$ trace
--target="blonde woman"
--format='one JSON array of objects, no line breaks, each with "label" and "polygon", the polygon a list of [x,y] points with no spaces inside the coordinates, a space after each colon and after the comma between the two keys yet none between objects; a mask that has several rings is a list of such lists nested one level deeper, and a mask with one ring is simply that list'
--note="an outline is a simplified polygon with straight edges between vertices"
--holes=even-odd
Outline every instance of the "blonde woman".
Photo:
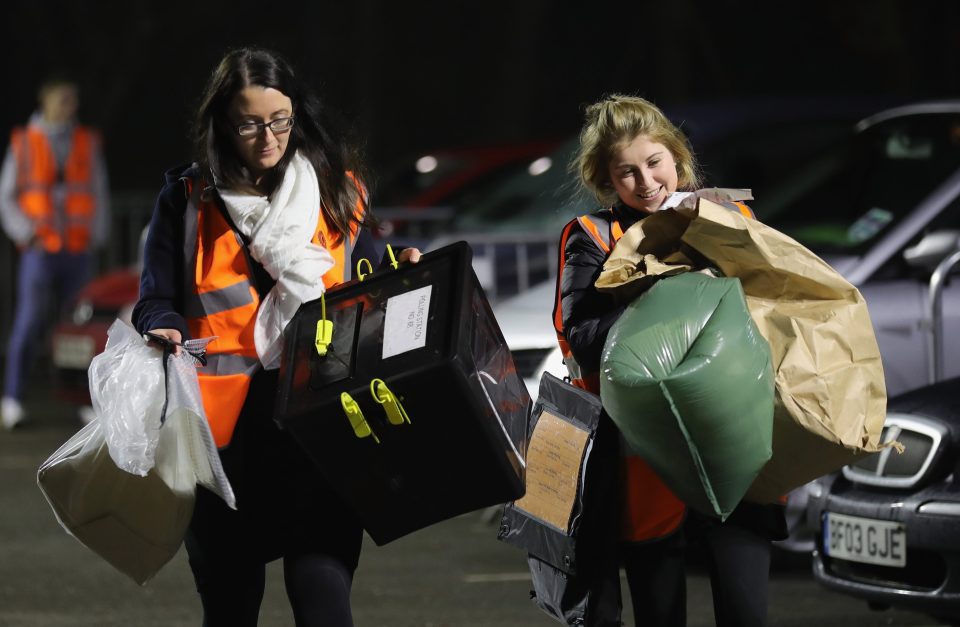
[{"label": "blonde woman", "polygon": [[[628,227],[659,209],[673,192],[696,190],[701,182],[698,166],[685,135],[654,104],[637,96],[612,95],[588,107],[575,164],[582,183],[599,201],[604,208],[571,221],[562,232],[554,323],[574,384],[599,395],[600,356],[609,329],[624,309],[611,298],[593,287],[614,244]],[[686,625],[684,555],[688,545],[702,547],[710,572],[717,626],[758,627],[766,622],[766,594],[770,557],[770,540],[786,537],[782,506],[743,503],[723,524],[688,510],[641,458],[625,454],[621,462],[623,479],[615,514],[608,515],[620,536],[619,555],[625,568],[637,625],[675,627]]]}]

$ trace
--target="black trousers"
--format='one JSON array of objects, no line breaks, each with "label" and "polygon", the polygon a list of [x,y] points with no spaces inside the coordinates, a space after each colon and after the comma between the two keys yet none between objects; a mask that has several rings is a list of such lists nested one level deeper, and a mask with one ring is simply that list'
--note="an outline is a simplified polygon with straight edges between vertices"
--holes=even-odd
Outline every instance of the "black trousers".
[{"label": "black trousers", "polygon": [[717,627],[762,627],[766,624],[771,540],[785,538],[786,530],[782,506],[742,503],[724,524],[691,511],[681,530],[663,539],[646,543],[629,543],[622,548],[622,563],[626,572],[637,627],[682,627],[686,625],[686,565],[688,552],[697,551],[702,557],[710,576],[715,618]]},{"label": "black trousers", "polygon": [[205,489],[198,488],[195,510],[185,541],[190,563],[203,607],[205,627],[251,627],[256,626],[265,585],[265,563],[283,558],[285,585],[298,627],[352,625],[349,598],[353,574],[358,564],[363,528],[299,446],[272,421],[273,398],[277,387],[277,371],[257,373],[254,377],[232,441],[219,455],[237,498],[237,510],[230,510],[221,499]]}]

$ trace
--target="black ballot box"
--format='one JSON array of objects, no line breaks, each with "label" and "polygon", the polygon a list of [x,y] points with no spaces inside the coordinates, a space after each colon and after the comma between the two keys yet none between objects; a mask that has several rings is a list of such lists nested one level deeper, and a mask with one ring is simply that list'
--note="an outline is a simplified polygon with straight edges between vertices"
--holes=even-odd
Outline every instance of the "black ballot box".
[{"label": "black ballot box", "polygon": [[[309,454],[341,496],[354,508],[371,538],[380,545],[437,522],[478,509],[515,500],[524,494],[526,441],[531,400],[473,270],[471,250],[464,241],[424,254],[419,263],[387,269],[328,291],[322,299],[303,304],[286,329],[275,418]],[[329,344],[323,349],[324,319],[333,325]]]}]

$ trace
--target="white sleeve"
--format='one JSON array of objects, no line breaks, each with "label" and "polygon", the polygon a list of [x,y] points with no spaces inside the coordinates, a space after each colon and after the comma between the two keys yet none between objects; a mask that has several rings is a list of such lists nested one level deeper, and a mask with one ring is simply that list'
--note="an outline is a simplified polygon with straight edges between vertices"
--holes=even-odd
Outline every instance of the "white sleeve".
[{"label": "white sleeve", "polygon": [[0,222],[8,237],[18,245],[25,245],[32,239],[35,229],[33,222],[24,214],[19,205],[17,198],[17,165],[12,146],[9,146],[0,173]]}]

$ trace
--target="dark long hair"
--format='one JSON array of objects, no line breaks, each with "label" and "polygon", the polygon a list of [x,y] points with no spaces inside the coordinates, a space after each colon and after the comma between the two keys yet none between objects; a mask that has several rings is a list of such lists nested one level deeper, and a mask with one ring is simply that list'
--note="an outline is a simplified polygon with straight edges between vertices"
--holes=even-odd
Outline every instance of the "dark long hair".
[{"label": "dark long hair", "polygon": [[[227,53],[213,72],[201,99],[196,115],[193,134],[196,158],[204,175],[213,177],[218,184],[228,188],[259,193],[265,189],[269,197],[281,183],[283,173],[296,151],[300,151],[312,164],[317,174],[325,217],[338,233],[338,241],[349,234],[352,223],[358,221],[354,211],[358,202],[363,203],[363,224],[368,224],[368,198],[362,184],[364,174],[358,153],[347,144],[341,131],[330,120],[319,98],[296,75],[289,63],[276,53],[264,49],[242,48]],[[249,171],[234,148],[234,131],[227,116],[228,109],[234,97],[249,85],[276,89],[291,99],[295,120],[286,151],[279,162],[267,176],[259,192]]]}]

